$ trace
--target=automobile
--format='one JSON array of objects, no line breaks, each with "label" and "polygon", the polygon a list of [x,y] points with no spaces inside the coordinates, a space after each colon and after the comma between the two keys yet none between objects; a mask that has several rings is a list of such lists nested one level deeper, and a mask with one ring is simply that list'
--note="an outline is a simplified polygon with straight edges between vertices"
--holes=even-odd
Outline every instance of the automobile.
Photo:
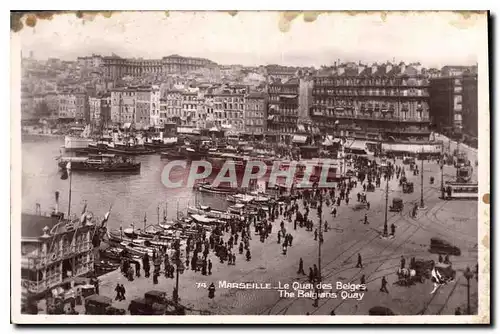
[{"label": "automobile", "polygon": [[395,313],[390,309],[386,307],[380,306],[374,306],[376,307],[372,307],[369,311],[369,315],[380,316],[388,316],[395,315]]},{"label": "automobile", "polygon": [[165,305],[156,303],[150,303],[144,298],[138,298],[131,301],[129,305],[128,309],[131,315],[161,315],[165,314],[166,309]]},{"label": "automobile", "polygon": [[458,247],[454,246],[450,243],[449,242],[442,239],[440,238],[434,237],[430,239],[430,247],[429,252],[434,253],[441,254],[445,254],[459,256],[461,255],[461,251]]},{"label": "automobile", "polygon": [[389,208],[390,211],[393,212],[400,212],[402,211],[404,207],[403,200],[400,198],[394,198],[392,202],[392,204]]},{"label": "automobile", "polygon": [[85,300],[85,314],[96,315],[102,315],[106,314],[108,308],[112,306],[112,302],[111,298],[95,294],[86,297]]},{"label": "automobile", "polygon": [[411,182],[405,182],[407,183],[403,183],[403,193],[413,193],[414,191],[414,184]]}]

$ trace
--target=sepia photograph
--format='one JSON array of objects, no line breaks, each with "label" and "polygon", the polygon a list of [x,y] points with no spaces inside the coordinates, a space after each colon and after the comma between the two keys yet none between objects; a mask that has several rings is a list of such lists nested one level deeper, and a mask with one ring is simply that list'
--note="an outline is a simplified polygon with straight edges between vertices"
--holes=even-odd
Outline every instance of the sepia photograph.
[{"label": "sepia photograph", "polygon": [[490,324],[490,131],[488,41],[488,11],[302,11],[11,11],[10,41],[11,45],[11,321],[16,324],[99,323],[251,323],[312,324],[407,323]]}]

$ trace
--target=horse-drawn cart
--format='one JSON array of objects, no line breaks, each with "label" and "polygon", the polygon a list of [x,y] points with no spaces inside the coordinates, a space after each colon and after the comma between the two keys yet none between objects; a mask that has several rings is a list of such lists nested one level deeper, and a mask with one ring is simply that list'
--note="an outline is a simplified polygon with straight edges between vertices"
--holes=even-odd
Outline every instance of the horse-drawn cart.
[{"label": "horse-drawn cart", "polygon": [[433,260],[427,260],[417,259],[411,268],[399,268],[397,272],[398,280],[394,283],[403,286],[409,286],[414,284],[417,282],[423,283],[427,279],[431,279],[431,273],[433,266]]}]

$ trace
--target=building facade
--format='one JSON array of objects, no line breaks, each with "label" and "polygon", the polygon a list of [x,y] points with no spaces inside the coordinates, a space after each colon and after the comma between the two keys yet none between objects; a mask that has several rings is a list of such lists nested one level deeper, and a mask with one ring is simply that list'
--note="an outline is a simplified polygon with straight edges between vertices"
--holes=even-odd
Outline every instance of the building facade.
[{"label": "building facade", "polygon": [[183,106],[183,96],[181,90],[168,90],[166,93],[166,115],[168,122],[172,122],[180,125],[181,118]]},{"label": "building facade", "polygon": [[90,122],[98,127],[106,125],[110,122],[111,108],[111,93],[106,93],[101,95],[89,96],[89,106]]},{"label": "building facade", "polygon": [[95,224],[86,220],[82,223],[79,218],[70,222],[65,220],[59,221],[58,217],[50,217],[28,214],[22,214],[22,228],[21,251],[22,262],[21,273],[21,284],[33,296],[41,295],[53,288],[68,282],[75,277],[84,275],[93,272],[94,268],[93,239],[95,235]]},{"label": "building facade", "polygon": [[177,55],[171,55],[162,58],[162,72],[166,74],[178,73],[180,74],[198,70],[199,69],[212,67],[218,65],[215,63],[207,59],[202,58],[184,57]]},{"label": "building facade", "polygon": [[441,133],[451,136],[461,136],[465,134],[476,138],[478,133],[477,90],[477,74],[469,72],[458,71],[456,68],[445,67],[442,71],[442,77],[431,78],[430,91],[431,121],[436,130]]},{"label": "building facade", "polygon": [[99,67],[102,65],[105,78],[113,80],[116,80],[126,76],[138,77],[146,75],[150,75],[171,74],[176,73],[181,74],[205,68],[212,68],[217,66],[217,64],[207,59],[188,57],[184,57],[177,55],[166,56],[161,59],[123,58],[115,55],[108,57],[101,57],[98,61],[96,57],[83,57],[82,62],[90,64],[99,63]]},{"label": "building facade", "polygon": [[197,117],[198,105],[198,94],[194,92],[181,92],[182,100],[182,108],[181,115],[180,119],[181,121],[180,125],[187,126],[195,126]]},{"label": "building facade", "polygon": [[267,90],[269,98],[268,102],[267,119],[267,130],[268,134],[280,135],[280,136],[293,134],[297,132],[297,128],[299,112],[299,81],[296,77],[284,82],[280,81],[275,81],[268,84]]},{"label": "building facade", "polygon": [[429,140],[429,83],[424,70],[417,64],[406,65],[403,63],[366,66],[360,64],[351,63],[335,66],[329,73],[319,75],[314,78],[313,101],[310,114],[313,121],[323,134],[331,134],[373,140],[408,140],[412,141]]},{"label": "building facade", "polygon": [[71,119],[75,120],[76,118],[76,97],[73,93],[69,92],[63,92],[58,94],[58,105],[59,109],[58,116],[59,119]]},{"label": "building facade", "polygon": [[261,93],[251,93],[246,96],[245,100],[244,117],[244,129],[245,133],[255,135],[261,135],[266,132],[267,124],[266,119],[267,103],[267,99],[265,94]]},{"label": "building facade", "polygon": [[117,88],[111,90],[111,122],[113,123],[122,125],[122,124],[134,122],[135,118],[136,106],[136,93],[135,89],[125,88]]}]

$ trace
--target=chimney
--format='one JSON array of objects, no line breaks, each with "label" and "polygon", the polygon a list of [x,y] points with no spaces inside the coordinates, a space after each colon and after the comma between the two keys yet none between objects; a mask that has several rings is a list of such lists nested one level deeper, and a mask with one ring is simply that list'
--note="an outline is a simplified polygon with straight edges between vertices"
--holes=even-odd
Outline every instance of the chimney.
[{"label": "chimney", "polygon": [[59,213],[59,193],[57,190],[55,193],[55,212],[56,214]]}]

